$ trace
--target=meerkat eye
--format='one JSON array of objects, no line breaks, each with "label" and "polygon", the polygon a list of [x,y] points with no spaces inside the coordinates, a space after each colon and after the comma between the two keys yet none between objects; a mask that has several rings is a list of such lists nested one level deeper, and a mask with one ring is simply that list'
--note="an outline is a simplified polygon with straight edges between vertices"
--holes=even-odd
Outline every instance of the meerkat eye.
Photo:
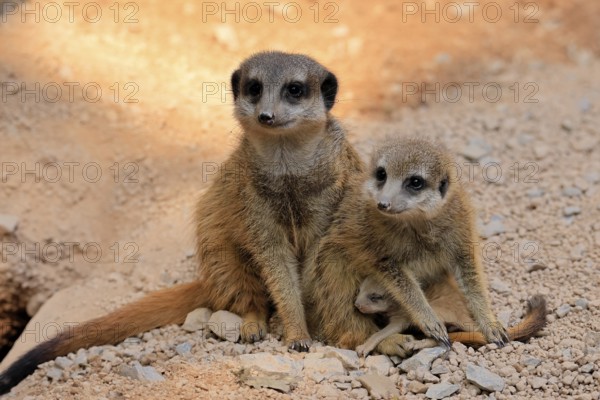
[{"label": "meerkat eye", "polygon": [[418,191],[424,188],[425,184],[425,180],[422,177],[418,176],[413,176],[409,178],[408,177],[408,181],[406,185],[409,188],[413,190]]},{"label": "meerkat eye", "polygon": [[370,301],[374,303],[382,300],[383,298],[383,296],[379,294],[375,293],[371,293],[373,294],[368,295],[369,302]]},{"label": "meerkat eye", "polygon": [[297,98],[303,96],[304,92],[302,84],[295,82],[290,84],[289,84],[287,88],[288,93],[293,97]]},{"label": "meerkat eye", "polygon": [[387,173],[384,167],[378,167],[375,172],[375,177],[378,182],[383,183],[386,181],[387,177]]},{"label": "meerkat eye", "polygon": [[252,80],[248,82],[247,87],[247,94],[253,97],[256,97],[261,95],[262,91],[262,84],[258,81],[256,80]]}]

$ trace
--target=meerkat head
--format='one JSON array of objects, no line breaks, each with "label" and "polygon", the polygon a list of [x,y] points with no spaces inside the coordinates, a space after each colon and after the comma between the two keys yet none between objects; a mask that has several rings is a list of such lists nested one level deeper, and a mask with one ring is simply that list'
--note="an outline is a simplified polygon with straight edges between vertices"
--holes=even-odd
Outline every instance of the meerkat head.
[{"label": "meerkat head", "polygon": [[383,287],[378,284],[373,278],[367,277],[360,286],[359,292],[355,301],[355,306],[360,312],[365,314],[384,313],[388,311],[391,305],[390,299]]},{"label": "meerkat head", "polygon": [[448,151],[442,146],[425,139],[415,138],[408,139],[396,139],[386,142],[373,153],[369,171],[370,175],[365,184],[365,188],[379,211],[386,215],[398,218],[431,218],[437,215],[452,196],[456,185],[458,185],[456,164]]},{"label": "meerkat head", "polygon": [[247,132],[257,132],[286,135],[295,131],[309,132],[313,130],[322,130],[327,122],[328,114],[334,104],[338,86],[336,76],[308,56],[278,52],[263,52],[246,59],[232,75],[231,82],[235,103],[235,116]]}]

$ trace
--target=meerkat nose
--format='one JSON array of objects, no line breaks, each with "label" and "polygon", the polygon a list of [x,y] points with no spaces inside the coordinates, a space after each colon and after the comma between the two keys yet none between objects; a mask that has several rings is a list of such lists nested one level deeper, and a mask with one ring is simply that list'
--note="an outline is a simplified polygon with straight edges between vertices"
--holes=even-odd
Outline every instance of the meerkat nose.
[{"label": "meerkat nose", "polygon": [[258,119],[260,123],[271,126],[274,122],[274,116],[272,113],[268,113],[262,112],[258,117]]},{"label": "meerkat nose", "polygon": [[377,207],[378,205],[378,209],[382,210],[386,210],[390,208],[391,205],[390,202],[378,202]]}]

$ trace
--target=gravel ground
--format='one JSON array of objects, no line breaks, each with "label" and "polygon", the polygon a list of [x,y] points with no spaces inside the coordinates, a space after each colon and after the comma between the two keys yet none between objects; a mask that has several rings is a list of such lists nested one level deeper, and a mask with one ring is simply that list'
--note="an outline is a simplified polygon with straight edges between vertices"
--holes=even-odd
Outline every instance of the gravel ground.
[{"label": "gravel ground", "polygon": [[[427,135],[443,141],[459,155],[459,166],[479,212],[482,251],[490,284],[491,302],[501,321],[512,325],[522,317],[526,299],[537,292],[546,296],[550,312],[548,325],[540,337],[498,349],[492,345],[476,350],[455,343],[448,353],[428,348],[407,361],[374,355],[365,359],[316,343],[309,354],[289,353],[275,335],[253,346],[221,340],[208,330],[170,326],[142,334],[119,345],[92,348],[46,363],[5,397],[11,399],[363,398],[373,397],[440,398],[600,398],[600,178],[600,69],[595,28],[585,17],[597,15],[595,2],[568,6],[542,0],[541,24],[512,26],[496,37],[488,24],[457,25],[449,36],[442,24],[401,26],[424,40],[417,51],[411,40],[383,41],[377,39],[397,32],[388,12],[393,2],[375,8],[362,4],[339,25],[310,27],[291,38],[275,35],[270,25],[241,26],[237,44],[232,43],[232,31],[191,20],[189,2],[182,8],[189,19],[178,20],[157,2],[149,2],[139,25],[123,27],[112,23],[34,26],[11,24],[0,25],[1,81],[96,81],[111,95],[110,85],[135,80],[140,84],[140,104],[26,101],[11,96],[0,106],[0,133],[3,162],[47,165],[53,162],[99,163],[106,179],[91,183],[82,179],[34,182],[5,175],[0,186],[0,215],[16,216],[17,226],[0,217],[2,246],[13,243],[50,249],[39,257],[3,257],[0,263],[0,325],[18,326],[24,313],[34,316],[30,324],[53,321],[80,321],[111,310],[150,291],[193,278],[191,211],[197,192],[207,186],[201,176],[204,162],[222,162],[238,138],[229,103],[200,103],[190,82],[223,82],[245,52],[258,51],[273,34],[272,48],[310,52],[336,71],[341,83],[340,103],[333,109],[348,129],[351,141],[365,157],[374,143],[388,135]],[[476,82],[473,98],[465,84],[457,102],[451,89],[426,96],[414,95],[404,101],[398,81]],[[71,242],[98,244],[105,252],[100,261],[90,262],[77,246],[73,260],[62,252],[57,259],[50,245]],[[5,363],[33,342],[19,339]],[[129,162],[134,168],[135,185],[126,182]],[[208,61],[188,49],[210,49]],[[320,39],[325,30],[332,29],[331,41]],[[113,163],[119,163],[120,179],[114,179]],[[72,46],[72,33],[84,39]],[[134,255],[135,263],[124,262],[126,255]],[[494,83],[486,93],[481,90],[486,83]],[[495,102],[498,87],[503,97]]]},{"label": "gravel ground", "polygon": [[[201,330],[191,333],[174,326],[155,330],[119,345],[94,348],[46,364],[6,398],[174,398],[215,397],[234,398],[313,398],[342,397],[363,398],[385,392],[385,381],[372,383],[362,376],[381,375],[405,398],[433,397],[435,391],[451,393],[448,398],[471,398],[475,396],[501,398],[561,398],[598,399],[600,395],[600,306],[598,269],[600,237],[600,160],[594,154],[598,149],[600,119],[598,83],[599,62],[585,66],[524,69],[522,75],[535,74],[540,88],[538,104],[516,102],[437,104],[414,110],[401,110],[397,121],[382,123],[353,120],[346,123],[353,133],[351,137],[364,154],[377,139],[389,134],[425,134],[444,140],[460,155],[464,166],[480,164],[472,168],[471,191],[480,211],[481,230],[487,238],[481,245],[490,282],[493,307],[503,321],[513,323],[523,316],[524,301],[536,292],[547,296],[551,313],[543,336],[524,344],[515,342],[499,350],[492,345],[475,350],[456,343],[449,352],[413,370],[385,357],[373,356],[359,360],[355,354],[338,355],[333,349],[316,344],[309,354],[289,353],[276,338],[251,346],[216,340],[213,334]],[[269,380],[278,390],[249,388],[244,382],[252,377]],[[495,374],[482,382],[468,375],[475,365]],[[266,359],[244,360],[249,353]]]}]

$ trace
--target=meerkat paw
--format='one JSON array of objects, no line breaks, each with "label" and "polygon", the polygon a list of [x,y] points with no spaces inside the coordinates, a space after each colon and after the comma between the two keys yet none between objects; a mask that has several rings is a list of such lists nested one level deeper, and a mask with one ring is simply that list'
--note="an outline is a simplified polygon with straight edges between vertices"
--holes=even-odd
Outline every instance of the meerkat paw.
[{"label": "meerkat paw", "polygon": [[430,348],[438,346],[438,342],[435,340],[430,338],[426,338],[426,339],[419,340],[409,341],[402,345],[402,347],[406,350],[411,352],[412,353],[419,350],[427,348]]},{"label": "meerkat paw", "polygon": [[288,348],[295,351],[302,352],[308,352],[312,343],[312,340],[309,336],[308,338],[296,339],[288,340]]},{"label": "meerkat paw", "polygon": [[511,341],[506,330],[500,322],[496,321],[483,325],[481,328],[481,330],[488,343],[495,343],[498,347],[502,347]]},{"label": "meerkat paw", "polygon": [[412,335],[397,334],[393,334],[382,340],[377,346],[376,349],[379,353],[384,354],[390,356],[395,355],[400,357],[405,358],[412,354],[412,351],[404,347],[416,340]]},{"label": "meerkat paw", "polygon": [[367,343],[365,343],[365,344],[357,346],[355,350],[359,356],[362,356],[366,357],[372,350],[373,352],[374,347],[372,346],[367,345]]},{"label": "meerkat paw", "polygon": [[433,320],[423,323],[420,327],[424,334],[440,343],[449,348],[451,345],[447,330],[444,324],[436,319],[435,320],[431,319]]},{"label": "meerkat paw", "polygon": [[244,316],[243,321],[241,332],[241,337],[242,341],[248,343],[252,343],[257,342],[263,339],[266,335],[268,331],[267,323],[266,318],[259,317],[256,313],[250,313]]}]

